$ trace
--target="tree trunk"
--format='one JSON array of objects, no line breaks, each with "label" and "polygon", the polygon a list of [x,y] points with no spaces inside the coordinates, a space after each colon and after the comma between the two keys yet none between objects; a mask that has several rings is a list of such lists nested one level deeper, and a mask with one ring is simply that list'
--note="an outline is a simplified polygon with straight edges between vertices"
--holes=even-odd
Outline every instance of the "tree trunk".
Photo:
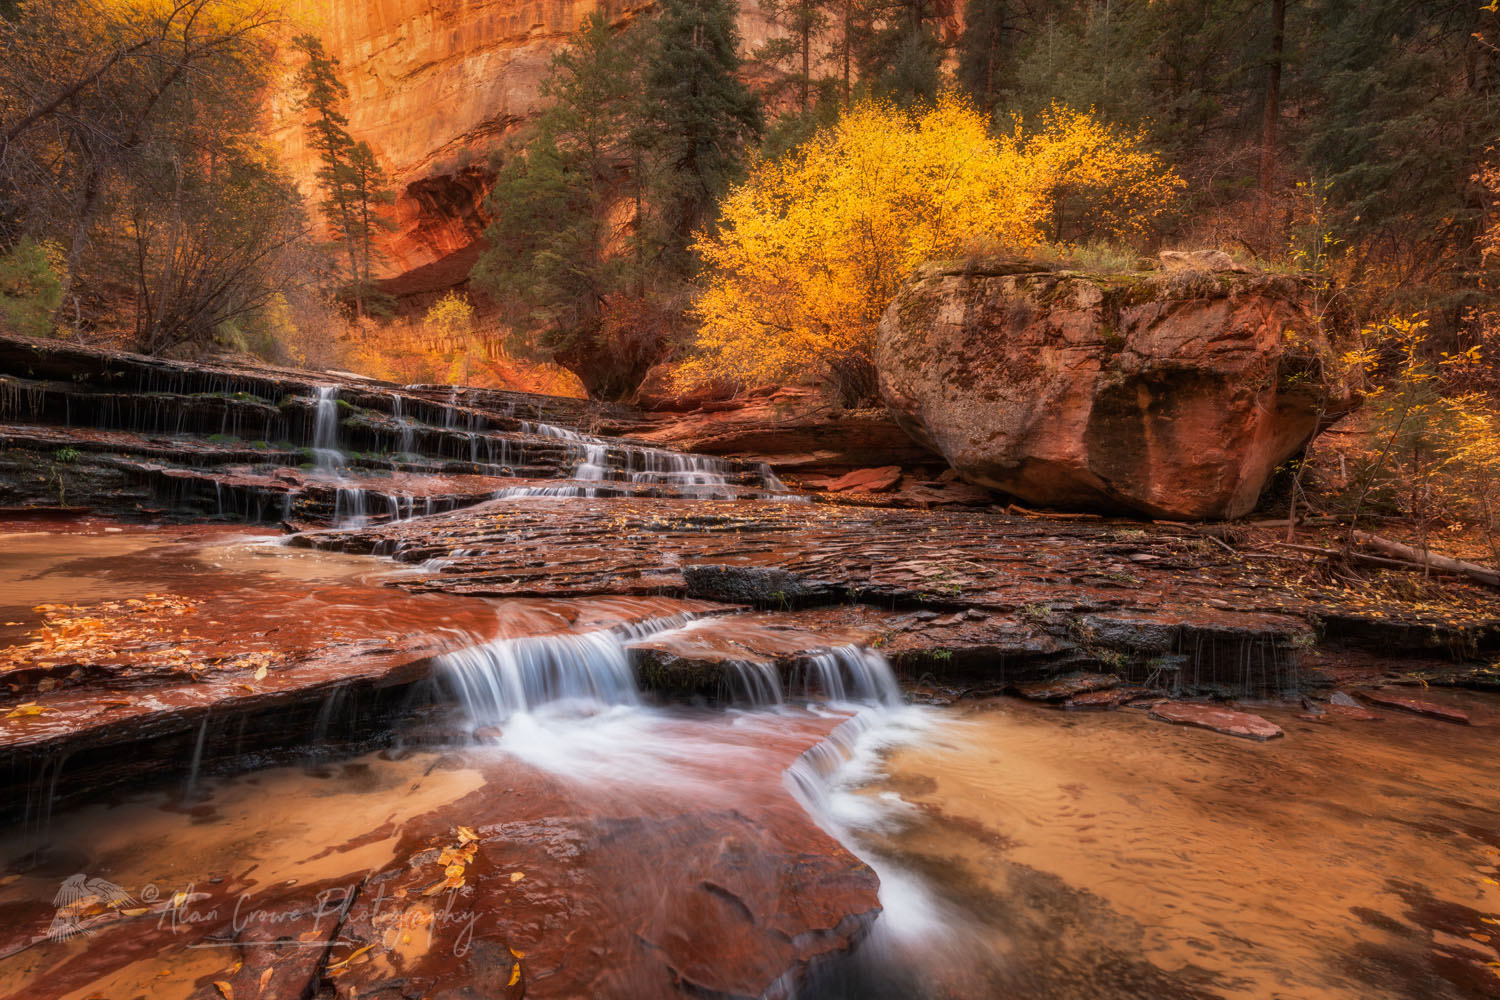
[{"label": "tree trunk", "polygon": [[1277,137],[1281,100],[1280,96],[1285,28],[1286,0],[1271,0],[1271,38],[1268,58],[1264,102],[1259,170],[1259,186],[1262,197],[1268,206],[1275,178]]}]

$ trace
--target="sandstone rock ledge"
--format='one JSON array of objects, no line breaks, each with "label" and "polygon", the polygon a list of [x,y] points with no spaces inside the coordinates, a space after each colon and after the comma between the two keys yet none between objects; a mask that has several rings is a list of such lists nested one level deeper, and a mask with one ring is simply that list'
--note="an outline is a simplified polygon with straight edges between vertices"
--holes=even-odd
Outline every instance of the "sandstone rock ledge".
[{"label": "sandstone rock ledge", "polygon": [[882,395],[895,418],[911,434],[940,452],[971,483],[1003,491],[1026,502],[1060,508],[1129,511],[1168,519],[1238,518],[1253,509],[1274,468],[1355,403],[1343,386],[1322,387],[1323,360],[1337,349],[1316,317],[1313,291],[1298,277],[1185,268],[1118,275],[1085,274],[1028,261],[990,261],[973,264],[932,264],[919,272],[891,305],[880,323],[876,352]]}]

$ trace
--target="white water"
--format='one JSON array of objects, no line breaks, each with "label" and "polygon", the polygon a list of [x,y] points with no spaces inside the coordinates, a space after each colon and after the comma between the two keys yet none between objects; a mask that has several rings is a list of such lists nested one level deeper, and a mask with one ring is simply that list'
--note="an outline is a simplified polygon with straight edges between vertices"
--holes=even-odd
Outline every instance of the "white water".
[{"label": "white water", "polygon": [[320,386],[317,391],[317,401],[315,415],[313,451],[319,469],[334,470],[345,463],[343,454],[338,448],[338,429],[337,386]]},{"label": "white water", "polygon": [[935,949],[950,948],[960,954],[972,946],[961,940],[969,933],[962,918],[934,896],[919,877],[862,846],[862,836],[892,830],[911,814],[912,807],[894,793],[866,794],[860,790],[879,775],[884,754],[890,748],[932,738],[937,727],[937,716],[920,707],[866,707],[834,729],[824,741],[806,750],[783,775],[784,785],[822,829],[870,866],[879,877],[882,912],[864,954],[899,960],[903,949],[918,948],[929,957]]},{"label": "white water", "polygon": [[537,711],[585,713],[612,706],[633,706],[641,703],[625,643],[684,625],[693,617],[690,612],[597,631],[501,639],[446,654],[439,663],[439,672],[455,693],[473,728],[506,724],[512,717]]},{"label": "white water", "polygon": [[[522,422],[524,432],[568,442],[578,459],[570,478],[583,482],[625,481],[637,484],[671,486],[703,499],[732,498],[727,479],[731,471],[729,464],[721,459],[635,445],[616,444],[563,427],[544,423]],[[579,488],[581,492],[564,494],[549,492],[547,487],[530,491],[518,490],[510,495],[595,495],[589,488]],[[785,489],[767,468],[761,475],[769,475],[768,489]],[[770,480],[775,480],[776,486],[769,486]]]}]

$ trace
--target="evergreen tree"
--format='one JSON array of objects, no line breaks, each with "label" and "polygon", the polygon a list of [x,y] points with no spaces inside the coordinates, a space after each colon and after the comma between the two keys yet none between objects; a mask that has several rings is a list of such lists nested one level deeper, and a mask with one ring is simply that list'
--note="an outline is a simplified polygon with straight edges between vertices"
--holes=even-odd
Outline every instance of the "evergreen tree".
[{"label": "evergreen tree", "polygon": [[791,66],[783,82],[795,91],[798,113],[804,117],[811,111],[819,82],[814,76],[814,49],[829,26],[828,0],[760,0],[761,9],[769,21],[785,33],[770,39],[756,50],[755,57],[774,66]]},{"label": "evergreen tree", "polygon": [[[650,229],[639,146],[640,30],[616,32],[601,12],[590,13],[571,46],[556,56],[542,93],[552,101],[527,141],[504,161],[487,204],[493,219],[485,234],[489,247],[474,269],[474,280],[491,294],[514,329],[532,338],[545,355],[577,373],[592,396],[619,397],[634,388],[637,371],[612,354],[603,330],[608,299],[640,283],[652,251],[645,235]],[[634,203],[633,218],[622,224],[611,210],[622,203]]]},{"label": "evergreen tree", "polygon": [[653,24],[655,38],[645,65],[641,141],[657,161],[655,201],[663,208],[668,253],[683,256],[697,231],[713,222],[716,202],[742,168],[745,146],[762,132],[760,102],[737,76],[740,64],[734,6],[727,0],[664,0]]},{"label": "evergreen tree", "polygon": [[872,92],[904,106],[933,101],[941,87],[942,49],[938,33],[938,8],[934,0],[875,0],[869,28],[858,49],[858,60],[861,77],[867,82]]},{"label": "evergreen tree", "polygon": [[320,161],[316,177],[324,196],[319,206],[336,239],[349,270],[346,292],[353,301],[357,318],[368,314],[371,305],[380,303],[373,279],[373,267],[376,260],[376,235],[393,225],[376,207],[395,203],[395,197],[371,147],[352,138],[343,108],[349,92],[338,76],[339,60],[328,55],[320,40],[310,35],[299,36],[294,42],[307,58],[298,78],[302,109],[310,114],[305,126],[308,143]]},{"label": "evergreen tree", "polygon": [[991,115],[995,113],[1006,87],[1008,67],[1014,58],[1019,39],[1013,11],[1014,0],[966,0],[963,16],[964,25],[958,40],[957,51],[956,84],[982,109]]},{"label": "evergreen tree", "polygon": [[[1317,7],[1315,28],[1319,59],[1306,63],[1300,85],[1321,95],[1307,121],[1304,168],[1328,180],[1330,201],[1340,210],[1339,236],[1362,247],[1358,266],[1386,270],[1403,286],[1442,284],[1476,266],[1486,198],[1472,177],[1500,130],[1500,93],[1496,86],[1496,50],[1480,38],[1500,38],[1500,16],[1491,8],[1461,0],[1433,0],[1419,5],[1402,0],[1324,0]],[[1392,256],[1382,248],[1401,248]],[[1448,303],[1456,311],[1464,302]]]}]

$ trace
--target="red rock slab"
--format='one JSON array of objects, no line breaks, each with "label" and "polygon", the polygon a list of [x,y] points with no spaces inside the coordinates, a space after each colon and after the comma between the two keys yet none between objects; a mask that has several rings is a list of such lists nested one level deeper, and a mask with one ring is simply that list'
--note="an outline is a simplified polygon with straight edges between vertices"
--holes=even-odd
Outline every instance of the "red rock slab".
[{"label": "red rock slab", "polygon": [[1209,729],[1223,734],[1262,741],[1283,736],[1283,731],[1276,725],[1257,715],[1236,711],[1198,702],[1167,702],[1156,706],[1150,712],[1150,716],[1161,721]]},{"label": "red rock slab", "polygon": [[1382,717],[1377,713],[1356,705],[1348,705],[1337,703],[1331,703],[1324,707],[1326,716],[1353,721],[1379,721]]},{"label": "red rock slab", "polygon": [[[830,721],[810,718],[738,734],[734,782],[710,781],[725,759],[714,755],[686,766],[682,788],[643,784],[628,791],[543,775],[502,756],[492,759],[489,786],[403,827],[397,855],[409,860],[367,878],[340,932],[348,943],[332,952],[334,961],[349,960],[333,981],[337,1000],[364,1000],[371,997],[465,996],[478,984],[509,1000],[505,989],[523,983],[526,998],[613,1000],[683,996],[775,997],[821,959],[846,952],[864,937],[879,911],[876,874],[827,835],[785,791],[781,774],[802,749],[825,733]],[[478,846],[459,887],[443,890],[441,848],[457,844],[459,822],[469,829]],[[691,739],[695,723],[683,721],[680,738]]]},{"label": "red rock slab", "polygon": [[1068,698],[1063,704],[1063,708],[1073,710],[1102,709],[1114,709],[1128,702],[1134,701],[1158,692],[1153,692],[1144,688],[1129,686],[1121,686],[1084,692]]},{"label": "red rock slab", "polygon": [[828,483],[826,489],[831,492],[843,492],[850,491],[872,493],[886,492],[894,488],[902,479],[902,471],[900,467],[892,465],[882,467],[855,470]]},{"label": "red rock slab", "polygon": [[1362,697],[1375,704],[1462,725],[1471,725],[1469,717],[1465,712],[1398,692],[1376,689],[1361,692]]},{"label": "red rock slab", "polygon": [[1016,685],[1014,689],[1019,696],[1032,700],[1056,701],[1095,692],[1101,692],[1120,687],[1120,678],[1112,674],[1079,673],[1071,675]]}]

